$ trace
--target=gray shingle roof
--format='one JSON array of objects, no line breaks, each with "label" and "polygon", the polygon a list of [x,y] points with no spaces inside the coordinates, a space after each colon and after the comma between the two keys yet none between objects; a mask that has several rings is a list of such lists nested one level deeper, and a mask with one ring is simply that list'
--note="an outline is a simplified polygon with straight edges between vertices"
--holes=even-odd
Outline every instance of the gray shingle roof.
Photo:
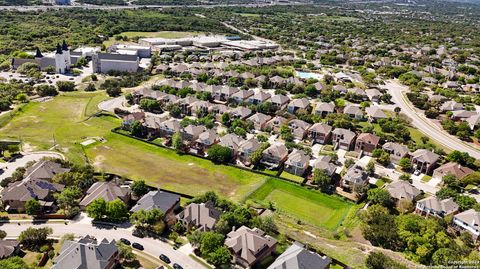
[{"label": "gray shingle roof", "polygon": [[318,254],[308,250],[304,248],[302,244],[295,242],[272,263],[267,269],[324,269],[328,268],[332,261],[330,258],[325,256],[323,257]]},{"label": "gray shingle roof", "polygon": [[169,192],[159,191],[150,191],[141,198],[137,203],[131,210],[132,212],[136,212],[142,209],[146,211],[157,208],[158,209],[165,213],[175,206],[180,200],[180,196]]}]

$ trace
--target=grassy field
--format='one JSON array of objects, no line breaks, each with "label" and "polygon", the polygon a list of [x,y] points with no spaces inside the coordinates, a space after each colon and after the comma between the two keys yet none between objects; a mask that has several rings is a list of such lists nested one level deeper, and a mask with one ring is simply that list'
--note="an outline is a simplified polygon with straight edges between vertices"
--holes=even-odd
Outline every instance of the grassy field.
[{"label": "grassy field", "polygon": [[102,137],[110,133],[110,129],[119,125],[119,120],[111,117],[99,117],[87,118],[97,111],[97,104],[108,97],[103,92],[89,93],[79,92],[62,95],[43,103],[32,102],[23,107],[21,112],[19,112],[0,129],[0,138],[7,138],[18,139],[24,142],[23,149],[27,151],[32,150],[47,150],[52,148],[56,142],[56,149],[63,153],[71,160],[75,162],[84,162],[83,151],[79,143],[85,140],[89,137]]},{"label": "grassy field", "polygon": [[[171,39],[188,37],[198,35],[204,33],[198,32],[188,32],[166,31],[160,31],[158,32],[123,32],[117,35],[118,36],[125,36],[131,39],[136,38],[162,38]],[[113,37],[103,43],[106,47],[108,47],[114,43],[116,42],[121,43],[126,43],[123,41],[116,41],[115,36]]]},{"label": "grassy field", "polygon": [[196,195],[209,190],[214,190],[237,201],[242,199],[245,195],[257,186],[265,181],[267,177],[228,166],[216,165],[209,161],[188,155],[179,155],[171,150],[162,148],[120,135],[112,133],[105,137],[108,142],[95,144],[86,148],[86,152],[92,164],[101,170],[114,173],[134,179],[142,179],[155,186],[192,195]]},{"label": "grassy field", "polygon": [[345,214],[352,205],[338,197],[324,194],[317,191],[307,189],[297,185],[283,181],[274,179],[270,179],[246,198],[258,201],[269,201],[273,202],[278,210],[302,221],[324,228],[331,230],[335,230],[341,223]]}]

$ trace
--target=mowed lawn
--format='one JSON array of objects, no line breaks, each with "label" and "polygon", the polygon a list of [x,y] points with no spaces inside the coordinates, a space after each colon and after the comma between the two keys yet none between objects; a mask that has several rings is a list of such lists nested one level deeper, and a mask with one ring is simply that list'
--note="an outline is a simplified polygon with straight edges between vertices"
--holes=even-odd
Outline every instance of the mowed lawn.
[{"label": "mowed lawn", "polygon": [[107,139],[107,143],[97,143],[86,148],[86,152],[92,164],[100,170],[124,176],[136,180],[142,179],[154,186],[191,195],[197,195],[212,190],[238,201],[265,181],[267,177],[265,176],[223,165],[215,165],[211,161],[188,155],[179,155],[175,151],[155,146],[138,140],[113,133],[105,138]]},{"label": "mowed lawn", "polygon": [[108,97],[102,92],[91,93],[77,92],[61,95],[56,97],[52,100],[42,103],[32,102],[23,107],[21,112],[19,112],[0,129],[0,138],[7,138],[18,139],[23,142],[23,150],[28,151],[49,150],[56,144],[56,149],[63,153],[73,162],[84,162],[84,154],[82,149],[80,143],[91,137],[102,137],[109,134],[111,129],[119,125],[120,121],[112,117],[93,117],[89,119],[88,116],[98,111],[97,104]]},{"label": "mowed lawn", "polygon": [[324,194],[317,191],[307,189],[301,186],[281,180],[270,178],[260,187],[246,198],[259,201],[270,201],[274,203],[276,208],[281,212],[308,223],[331,230],[335,230],[342,222],[344,216],[352,205],[352,204],[341,199],[340,197]]}]

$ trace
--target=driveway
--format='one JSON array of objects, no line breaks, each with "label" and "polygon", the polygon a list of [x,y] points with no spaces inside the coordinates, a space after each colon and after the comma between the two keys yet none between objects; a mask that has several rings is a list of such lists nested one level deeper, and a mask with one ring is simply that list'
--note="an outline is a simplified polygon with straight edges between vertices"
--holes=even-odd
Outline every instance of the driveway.
[{"label": "driveway", "polygon": [[64,159],[64,156],[59,153],[55,152],[33,152],[29,153],[22,153],[25,155],[21,157],[16,159],[11,162],[4,163],[0,163],[0,169],[3,169],[4,171],[0,176],[0,183],[4,179],[11,176],[16,169],[20,167],[24,167],[28,162],[35,161],[35,162],[45,157],[58,158]]},{"label": "driveway", "polygon": [[456,137],[449,134],[440,127],[435,125],[432,121],[426,118],[423,113],[419,113],[407,99],[404,95],[404,92],[408,91],[408,87],[403,86],[398,81],[390,80],[392,81],[387,81],[384,87],[389,91],[392,96],[392,101],[396,103],[397,106],[401,108],[401,111],[411,119],[411,124],[429,137],[445,147],[453,150],[457,150],[468,153],[471,156],[477,159],[480,159],[480,149],[471,144],[462,141]]},{"label": "driveway", "polygon": [[8,223],[0,224],[0,229],[5,231],[9,238],[18,236],[24,230],[30,227],[38,228],[43,227],[51,227],[53,231],[52,237],[60,237],[67,233],[72,233],[76,236],[81,236],[90,235],[95,237],[99,240],[106,238],[110,240],[115,239],[125,238],[132,242],[138,242],[144,246],[144,252],[157,258],[161,254],[165,254],[171,259],[172,263],[177,263],[187,269],[199,269],[204,267],[183,252],[175,250],[168,243],[150,238],[139,238],[132,236],[132,228],[124,229],[125,228],[109,229],[101,229],[92,226],[88,218],[83,218],[79,221],[75,221],[71,222],[67,225],[63,223],[34,224],[28,223],[29,224],[23,223],[19,225],[16,223]]}]

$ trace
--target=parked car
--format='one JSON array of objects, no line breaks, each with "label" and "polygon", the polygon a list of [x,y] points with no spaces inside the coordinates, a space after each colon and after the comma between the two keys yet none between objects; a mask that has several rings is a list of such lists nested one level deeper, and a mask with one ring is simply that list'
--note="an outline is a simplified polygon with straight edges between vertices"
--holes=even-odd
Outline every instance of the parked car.
[{"label": "parked car", "polygon": [[159,259],[168,264],[171,262],[170,260],[166,255],[162,254],[159,256]]},{"label": "parked car", "polygon": [[124,238],[120,238],[120,242],[121,242],[127,245],[131,245],[131,242],[128,240]]},{"label": "parked car", "polygon": [[143,232],[139,231],[141,230],[135,229],[132,233],[133,236],[141,238],[144,238],[144,236]]},{"label": "parked car", "polygon": [[144,250],[144,249],[143,245],[140,244],[136,242],[135,241],[132,245],[133,248],[140,250]]},{"label": "parked car", "polygon": [[174,269],[183,269],[183,267],[176,263],[174,263],[173,266]]}]

